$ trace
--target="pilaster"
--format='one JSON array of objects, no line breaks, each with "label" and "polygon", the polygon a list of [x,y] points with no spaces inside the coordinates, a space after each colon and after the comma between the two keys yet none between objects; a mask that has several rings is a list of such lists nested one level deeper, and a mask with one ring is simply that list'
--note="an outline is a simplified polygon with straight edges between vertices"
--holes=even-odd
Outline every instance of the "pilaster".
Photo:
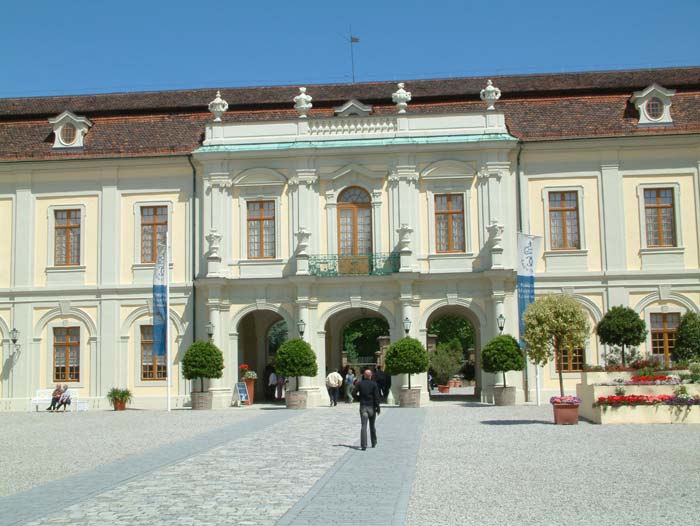
[{"label": "pilaster", "polygon": [[624,202],[622,177],[619,171],[619,164],[616,157],[601,162],[600,172],[600,188],[602,200],[602,210],[601,231],[604,271],[626,270],[626,243],[624,207],[620,204]]}]

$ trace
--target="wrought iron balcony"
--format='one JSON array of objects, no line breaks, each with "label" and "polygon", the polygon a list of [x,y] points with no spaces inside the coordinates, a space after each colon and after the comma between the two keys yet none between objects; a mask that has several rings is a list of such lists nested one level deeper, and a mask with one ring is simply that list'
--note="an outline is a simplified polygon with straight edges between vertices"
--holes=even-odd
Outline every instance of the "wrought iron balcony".
[{"label": "wrought iron balcony", "polygon": [[316,276],[327,277],[361,275],[388,275],[399,271],[400,267],[400,255],[397,251],[390,253],[375,253],[355,256],[347,255],[330,254],[326,255],[309,255],[309,273]]}]

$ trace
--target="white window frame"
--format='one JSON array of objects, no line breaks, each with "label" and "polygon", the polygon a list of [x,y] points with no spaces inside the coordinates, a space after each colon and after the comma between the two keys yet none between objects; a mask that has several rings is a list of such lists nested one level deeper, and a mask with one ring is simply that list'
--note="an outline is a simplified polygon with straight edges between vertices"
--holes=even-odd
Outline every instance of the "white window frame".
[{"label": "white window frame", "polygon": [[[86,271],[85,258],[86,244],[85,240],[87,215],[86,212],[86,205],[82,204],[74,204],[70,205],[50,205],[47,210],[47,259],[45,271],[47,276],[47,284],[52,285],[80,285],[84,284]],[[80,261],[79,265],[55,266],[55,211],[74,210],[79,208],[81,217],[80,230]]]},{"label": "white window frame", "polygon": [[[239,244],[240,263],[245,262],[246,265],[268,265],[272,263],[280,263],[284,260],[281,256],[281,203],[282,185],[257,188],[241,188],[239,196]],[[272,258],[248,258],[248,239],[247,235],[248,217],[248,203],[257,201],[273,201],[275,213],[275,256]]]},{"label": "white window frame", "polygon": [[[163,387],[167,386],[167,379],[157,380],[143,380],[141,377],[142,354],[141,353],[141,326],[146,325],[154,325],[152,317],[143,317],[132,324],[133,338],[133,342],[134,384],[135,387]],[[169,339],[174,333],[174,329],[168,316],[168,329],[167,334]],[[174,375],[174,368],[171,363],[170,374]],[[171,338],[171,347],[176,348],[173,344],[173,340]],[[166,358],[166,366],[167,364],[167,356]]]},{"label": "white window frame", "polygon": [[[428,226],[429,256],[432,258],[445,258],[445,259],[457,257],[462,258],[466,256],[472,257],[474,255],[473,251],[471,231],[469,227],[469,219],[471,212],[470,204],[471,192],[470,188],[471,182],[471,178],[460,178],[462,181],[438,182],[430,181],[426,189],[426,193],[428,209]],[[461,195],[463,200],[463,224],[465,244],[465,248],[463,252],[437,252],[437,245],[436,227],[435,210],[435,195]]]},{"label": "white window frame", "polygon": [[[680,202],[680,184],[676,182],[669,182],[667,183],[642,183],[638,185],[637,192],[639,207],[640,245],[643,252],[652,252],[657,253],[664,252],[675,253],[683,250],[682,232],[681,223]],[[673,190],[674,208],[675,237],[676,245],[671,247],[649,247],[647,241],[644,191],[651,189],[667,189],[669,188]]]},{"label": "white window frame", "polygon": [[[585,232],[584,201],[584,191],[583,186],[557,186],[555,187],[549,186],[542,189],[542,198],[544,213],[545,255],[578,255],[587,253],[587,248]],[[580,247],[577,249],[552,249],[551,242],[549,194],[553,192],[577,192],[577,204],[579,236]]]},{"label": "white window frame", "polygon": [[652,354],[651,314],[667,314],[672,313],[679,314],[681,318],[688,311],[687,309],[669,301],[660,305],[658,300],[643,309],[643,316],[648,329],[645,344],[645,352],[647,357],[651,358],[655,356],[660,356]]},{"label": "white window frame", "polygon": [[153,268],[156,263],[143,263],[141,260],[141,207],[151,207],[166,206],[168,210],[167,217],[168,215],[168,239],[172,242],[172,230],[173,208],[172,201],[140,201],[133,204],[134,224],[134,241],[135,239],[134,249],[133,264],[134,268]]}]

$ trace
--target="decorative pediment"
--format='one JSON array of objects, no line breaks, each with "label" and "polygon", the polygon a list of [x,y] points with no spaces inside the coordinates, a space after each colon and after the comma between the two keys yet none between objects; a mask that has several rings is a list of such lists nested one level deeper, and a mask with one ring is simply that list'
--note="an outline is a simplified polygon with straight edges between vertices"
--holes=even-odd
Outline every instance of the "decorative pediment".
[{"label": "decorative pediment", "polygon": [[665,88],[655,83],[642,90],[634,92],[630,100],[636,107],[639,112],[639,120],[638,125],[642,126],[647,125],[668,125],[673,123],[670,112],[672,102],[671,99],[675,94],[676,90]]},{"label": "decorative pediment", "polygon": [[55,138],[54,143],[54,148],[83,148],[83,137],[94,124],[86,118],[78,116],[67,110],[54,118],[48,119],[49,123],[53,125],[53,129]]},{"label": "decorative pediment", "polygon": [[287,180],[282,174],[274,170],[266,168],[252,168],[243,171],[233,179],[233,185],[238,187],[245,186],[277,186],[286,184]]},{"label": "decorative pediment", "polygon": [[421,171],[420,176],[424,179],[451,179],[472,177],[475,175],[476,171],[473,165],[462,161],[452,160],[441,160],[431,164]]},{"label": "decorative pediment", "polygon": [[336,116],[343,117],[355,115],[358,116],[366,116],[372,113],[372,105],[366,105],[359,101],[355,99],[351,99],[340,106],[335,108],[334,109]]},{"label": "decorative pediment", "polygon": [[372,179],[384,178],[388,173],[384,171],[371,170],[363,166],[353,163],[351,163],[330,174],[328,178],[332,180],[337,180],[342,178],[351,174],[357,175]]}]

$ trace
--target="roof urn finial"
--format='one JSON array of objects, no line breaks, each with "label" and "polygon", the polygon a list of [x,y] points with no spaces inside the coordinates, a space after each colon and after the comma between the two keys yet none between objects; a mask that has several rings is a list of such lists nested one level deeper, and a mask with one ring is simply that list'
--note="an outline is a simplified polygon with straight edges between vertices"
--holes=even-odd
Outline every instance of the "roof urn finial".
[{"label": "roof urn finial", "polygon": [[406,113],[407,104],[411,99],[411,93],[404,89],[405,85],[403,82],[397,84],[398,90],[392,94],[392,101],[396,104],[399,114]]},{"label": "roof urn finial", "polygon": [[497,87],[493,86],[492,80],[488,79],[486,88],[482,89],[480,93],[480,98],[487,103],[487,110],[495,110],[495,104],[497,100],[501,98],[501,91]]},{"label": "roof urn finial", "polygon": [[209,111],[215,116],[213,122],[222,122],[221,116],[227,111],[228,107],[228,103],[223,99],[221,97],[220,91],[217,91],[215,99],[210,102],[208,106]]},{"label": "roof urn finial", "polygon": [[299,118],[307,118],[307,113],[312,107],[311,101],[313,100],[311,96],[306,93],[306,87],[299,87],[300,93],[292,99],[295,103],[294,107],[299,113]]}]

